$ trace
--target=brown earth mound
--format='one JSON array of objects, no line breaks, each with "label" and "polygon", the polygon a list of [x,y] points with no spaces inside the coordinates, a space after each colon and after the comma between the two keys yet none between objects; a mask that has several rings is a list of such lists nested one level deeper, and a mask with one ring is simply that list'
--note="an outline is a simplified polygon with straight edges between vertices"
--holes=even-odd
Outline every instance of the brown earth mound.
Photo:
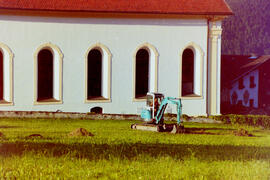
[{"label": "brown earth mound", "polygon": [[0,133],[0,138],[5,138],[4,134],[1,132]]},{"label": "brown earth mound", "polygon": [[242,129],[239,129],[233,132],[234,135],[237,136],[250,136],[248,137],[254,136],[246,130],[245,130],[241,128]]},{"label": "brown earth mound", "polygon": [[76,129],[68,134],[70,135],[68,136],[93,136],[95,135],[91,133],[86,130],[87,129],[82,128],[78,128]]}]

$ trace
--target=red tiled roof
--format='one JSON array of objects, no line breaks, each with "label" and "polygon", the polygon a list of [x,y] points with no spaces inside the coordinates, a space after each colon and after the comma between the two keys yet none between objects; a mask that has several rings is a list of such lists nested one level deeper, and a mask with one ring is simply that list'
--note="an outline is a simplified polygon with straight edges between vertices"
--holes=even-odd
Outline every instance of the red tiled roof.
[{"label": "red tiled roof", "polygon": [[231,15],[232,11],[224,0],[0,0],[0,9],[17,10],[30,10],[53,11],[77,11],[94,12],[98,12],[123,13],[142,13],[159,14],[163,14],[200,15]]}]

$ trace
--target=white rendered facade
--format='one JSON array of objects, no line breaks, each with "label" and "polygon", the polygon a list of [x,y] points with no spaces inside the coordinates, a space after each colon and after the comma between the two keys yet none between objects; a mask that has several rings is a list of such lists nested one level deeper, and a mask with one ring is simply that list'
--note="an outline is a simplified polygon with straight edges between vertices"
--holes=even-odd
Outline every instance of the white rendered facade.
[{"label": "white rendered facade", "polygon": [[[232,85],[232,87],[230,90],[230,103],[233,104],[238,104],[239,101],[243,101],[242,102],[241,104],[246,107],[250,107],[252,106],[256,108],[260,107],[259,106],[258,102],[259,86],[259,70],[257,69],[255,70],[250,72],[244,76],[243,75],[242,80],[243,88],[239,89],[239,80],[234,82]],[[253,82],[255,86],[253,87],[250,86],[251,83],[250,80],[251,77],[253,77]],[[236,100],[237,101],[233,100],[233,96],[234,92],[236,95]],[[253,102],[253,104],[251,106],[250,101],[251,99]]]},{"label": "white rendered facade", "polygon": [[[9,80],[10,84],[9,88],[11,103],[7,104],[1,104],[0,111],[55,111],[60,110],[64,112],[89,112],[92,107],[102,107],[103,113],[122,114],[138,114],[145,105],[145,100],[134,98],[134,60],[138,49],[143,48],[148,50],[150,56],[149,85],[151,91],[163,93],[167,96],[182,98],[183,114],[195,115],[219,114],[220,104],[220,46],[221,24],[220,20],[214,23],[210,22],[205,18],[198,18],[194,19],[188,18],[103,18],[84,18],[22,16],[0,15],[0,42],[2,51],[6,51],[4,45],[10,49],[10,53],[4,52],[4,57],[9,58],[12,63],[9,68],[12,73]],[[36,59],[37,53],[43,48],[48,48],[52,50],[54,59],[54,94],[56,102],[37,102],[36,90],[37,86]],[[105,98],[104,100],[87,100],[86,95],[87,88],[86,75],[87,55],[92,48],[98,48],[102,53],[103,68],[102,68],[103,78],[102,82],[103,86],[102,92]],[[181,79],[182,53],[187,47],[194,51],[194,89],[196,96],[186,97],[181,97]],[[170,106],[168,108],[175,112],[175,107]],[[212,76],[217,77],[213,80],[207,79]],[[207,90],[214,86],[211,91]],[[209,113],[210,108],[214,110]]]}]

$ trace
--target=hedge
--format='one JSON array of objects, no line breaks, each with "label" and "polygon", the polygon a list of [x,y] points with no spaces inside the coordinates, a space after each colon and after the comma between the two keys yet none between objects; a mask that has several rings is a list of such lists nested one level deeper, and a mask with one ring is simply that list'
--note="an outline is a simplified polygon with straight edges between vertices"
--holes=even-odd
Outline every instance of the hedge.
[{"label": "hedge", "polygon": [[236,124],[244,124],[252,126],[259,126],[265,128],[270,129],[270,116],[264,115],[243,115],[231,114],[227,114],[229,115],[212,116],[208,117],[212,119],[221,121],[225,123]]}]

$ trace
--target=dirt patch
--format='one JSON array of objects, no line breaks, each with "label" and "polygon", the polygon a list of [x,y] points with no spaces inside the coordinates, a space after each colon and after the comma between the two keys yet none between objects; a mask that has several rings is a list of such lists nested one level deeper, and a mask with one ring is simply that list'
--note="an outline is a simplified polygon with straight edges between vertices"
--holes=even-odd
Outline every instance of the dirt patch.
[{"label": "dirt patch", "polygon": [[38,134],[32,134],[28,136],[27,135],[26,139],[38,138],[42,139],[44,137],[42,135]]},{"label": "dirt patch", "polygon": [[87,131],[86,129],[82,128],[78,128],[68,134],[68,135],[72,137],[76,136],[74,137],[79,136],[94,136],[94,134],[91,134],[93,133]]},{"label": "dirt patch", "polygon": [[247,136],[251,137],[255,135],[253,135],[246,130],[241,128],[242,129],[239,129],[235,131],[233,131],[233,134],[236,136]]},{"label": "dirt patch", "polygon": [[200,134],[215,135],[221,135],[218,133],[208,132],[204,129],[196,128],[185,128],[183,132],[185,134]]},{"label": "dirt patch", "polygon": [[3,125],[5,126],[0,126],[0,128],[19,128],[21,126],[7,126]]}]

